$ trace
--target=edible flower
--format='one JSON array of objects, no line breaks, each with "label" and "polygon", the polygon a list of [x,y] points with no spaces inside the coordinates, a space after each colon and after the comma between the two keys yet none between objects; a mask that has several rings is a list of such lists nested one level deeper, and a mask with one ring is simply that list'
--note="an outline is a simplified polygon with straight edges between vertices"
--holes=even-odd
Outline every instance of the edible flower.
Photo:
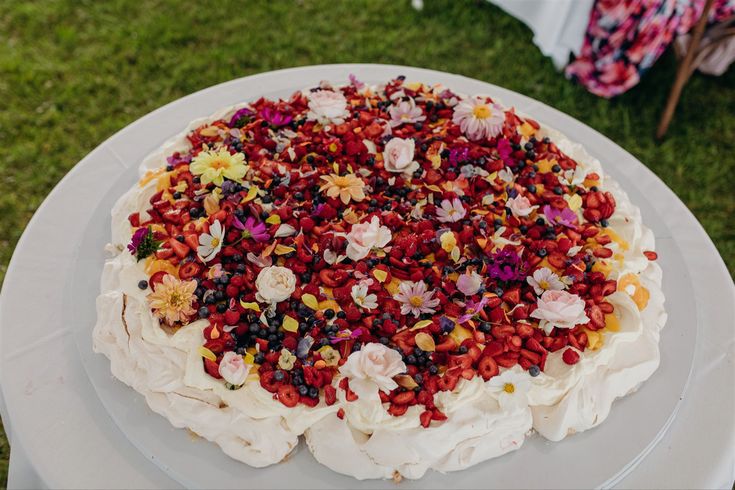
[{"label": "edible flower", "polygon": [[378,399],[378,391],[389,392],[399,386],[393,379],[393,377],[406,371],[406,366],[399,352],[379,343],[367,343],[358,351],[351,353],[344,364],[339,368],[340,374],[348,378],[350,389],[362,399]]},{"label": "edible flower", "polygon": [[558,275],[546,267],[542,267],[534,271],[533,275],[526,278],[527,283],[533,287],[536,294],[539,295],[543,294],[546,290],[561,290],[565,289],[565,284],[560,279]]},{"label": "edible flower", "polygon": [[536,205],[532,206],[528,198],[522,195],[518,195],[514,198],[509,198],[506,202],[506,207],[509,208],[513,215],[517,217],[525,217],[532,213],[535,209],[539,208]]},{"label": "edible flower", "polygon": [[338,332],[336,336],[329,337],[331,344],[336,344],[343,341],[357,339],[364,331],[363,327],[359,327],[353,331],[349,329],[341,330],[343,331]]},{"label": "edible flower", "polygon": [[387,142],[384,148],[383,155],[383,163],[385,170],[394,173],[399,173],[405,176],[409,176],[419,169],[420,165],[414,160],[415,150],[415,141],[411,138],[406,139],[395,137]]},{"label": "edible flower", "polygon": [[458,198],[455,198],[450,201],[446,199],[442,200],[439,207],[436,210],[437,219],[441,222],[458,222],[466,216],[466,211],[462,203]]},{"label": "edible flower", "polygon": [[326,182],[319,188],[320,192],[325,191],[327,196],[331,198],[335,198],[339,197],[343,204],[347,204],[351,201],[359,202],[365,199],[364,187],[365,185],[364,181],[354,174],[348,174],[341,176],[336,174],[326,175],[320,178]]},{"label": "edible flower", "polygon": [[567,207],[560,210],[552,207],[549,205],[545,205],[543,209],[544,215],[551,224],[558,225],[573,229],[576,228],[577,215]]},{"label": "edible flower", "polygon": [[147,295],[147,299],[152,310],[157,317],[165,320],[170,326],[177,322],[187,323],[189,317],[195,313],[192,304],[195,298],[194,292],[197,287],[197,281],[182,281],[170,274],[165,274],[162,279],[162,282],[156,285],[154,292]]},{"label": "edible flower", "polygon": [[218,186],[221,186],[225,178],[240,182],[247,172],[248,168],[245,162],[245,156],[241,153],[230,154],[227,149],[223,148],[218,151],[203,151],[194,157],[190,165],[190,170],[192,174],[200,176],[202,185],[213,183]]},{"label": "edible flower", "polygon": [[405,123],[408,124],[413,124],[423,121],[427,118],[423,113],[420,107],[417,107],[413,99],[409,99],[408,101],[403,101],[390,107],[389,114],[391,117],[390,123],[391,127],[397,127]]},{"label": "edible flower", "polygon": [[475,141],[483,139],[492,138],[500,134],[505,118],[505,114],[502,108],[497,104],[491,102],[487,102],[478,97],[473,97],[459,102],[454,109],[452,122],[460,126],[461,131],[471,140]]},{"label": "edible flower", "polygon": [[219,373],[226,382],[236,387],[242,385],[245,381],[252,367],[252,365],[245,363],[243,356],[239,355],[233,351],[229,351],[224,354],[219,366]]},{"label": "edible flower", "polygon": [[356,224],[352,226],[351,230],[346,236],[347,242],[346,253],[349,258],[356,261],[365,257],[374,249],[380,249],[386,246],[393,237],[388,227],[381,225],[380,220],[377,216],[373,216],[370,221]]},{"label": "edible flower", "polygon": [[131,254],[135,256],[138,261],[149,256],[157,251],[162,242],[154,239],[151,226],[144,228],[139,228],[133,235],[130,242],[127,247]]},{"label": "edible flower", "polygon": [[460,275],[456,283],[459,290],[466,296],[471,296],[475,294],[479,291],[482,286],[483,282],[483,278],[474,271],[466,272]]},{"label": "edible flower", "polygon": [[197,248],[197,253],[200,260],[205,263],[211,261],[220,251],[224,241],[225,231],[218,219],[209,227],[209,233],[204,233],[199,236],[199,245]]},{"label": "edible flower", "polygon": [[489,391],[497,397],[499,405],[503,408],[507,408],[511,409],[526,406],[528,402],[527,394],[530,387],[530,378],[526,373],[517,368],[511,368],[504,371],[500,374],[489,379],[485,384]]},{"label": "edible flower", "polygon": [[490,277],[503,281],[516,281],[521,280],[525,277],[522,260],[518,254],[511,247],[507,247],[490,256],[492,263],[489,270]]},{"label": "edible flower", "polygon": [[440,304],[439,299],[433,297],[435,291],[427,291],[427,285],[422,281],[417,282],[406,281],[399,283],[399,291],[393,298],[401,304],[401,314],[406,315],[410,313],[417,317],[425,313],[435,313],[434,308]]},{"label": "edible flower", "polygon": [[577,295],[561,290],[546,290],[537,301],[537,308],[532,312],[530,316],[540,320],[540,326],[548,336],[554,327],[558,328],[569,329],[579,324],[585,324],[590,321],[585,312],[585,301]]},{"label": "edible flower", "polygon": [[358,283],[353,286],[351,290],[351,296],[356,305],[362,308],[369,310],[376,309],[378,306],[376,294],[368,294],[368,287],[366,284]]},{"label": "edible flower", "polygon": [[337,92],[330,90],[320,90],[308,93],[308,106],[310,110],[306,117],[310,120],[314,120],[324,125],[331,123],[336,124],[342,124],[349,115],[347,108],[347,100],[341,92]]},{"label": "edible flower", "polygon": [[273,127],[279,127],[284,126],[288,124],[293,120],[293,116],[287,113],[281,112],[271,107],[264,107],[260,112],[260,116]]},{"label": "edible flower", "polygon": [[489,300],[489,296],[483,296],[480,301],[476,303],[472,300],[468,301],[465,307],[465,313],[457,319],[457,323],[461,324],[466,322],[476,315],[488,304]]},{"label": "edible flower", "polygon": [[233,226],[237,229],[242,230],[242,239],[252,239],[257,242],[264,242],[270,240],[270,235],[266,232],[267,228],[265,224],[256,220],[256,219],[251,216],[246,219],[245,223],[243,223],[235,216],[233,216]]},{"label": "edible flower", "polygon": [[229,125],[231,127],[241,127],[250,120],[254,113],[250,108],[245,107],[238,110],[234,113],[230,120]]},{"label": "edible flower", "polygon": [[280,266],[270,266],[262,269],[257,276],[255,285],[257,290],[256,297],[258,300],[274,304],[288,299],[295,290],[296,286],[296,279],[295,275],[290,269]]}]

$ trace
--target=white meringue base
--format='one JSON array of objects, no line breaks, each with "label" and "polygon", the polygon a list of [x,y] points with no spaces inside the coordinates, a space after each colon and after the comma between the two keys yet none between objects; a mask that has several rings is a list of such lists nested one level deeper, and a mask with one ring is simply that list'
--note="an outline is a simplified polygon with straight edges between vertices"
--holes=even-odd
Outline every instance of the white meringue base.
[{"label": "white meringue base", "polygon": [[[195,322],[170,335],[163,331],[147,306],[144,293],[137,288],[138,281],[146,277],[141,265],[124,249],[132,234],[126,218],[130,213],[144,210],[156,184],[133,188],[120,199],[113,209],[111,258],[105,264],[97,305],[98,319],[93,332],[94,350],[109,357],[113,375],[144,395],[149,406],[179,428],[186,428],[219,445],[228,456],[259,468],[281,461],[295,448],[302,433],[315,459],[335,471],[361,479],[402,477],[419,479],[429,468],[443,472],[460,470],[519,448],[532,428],[553,442],[600,424],[607,416],[615,399],[636,390],[659,366],[658,335],[665,322],[660,267],[643,256],[643,250],[654,250],[653,234],[641,224],[641,214],[615,182],[606,178],[600,188],[613,192],[618,204],[609,226],[629,244],[628,250],[615,250],[625,258],[614,271],[618,276],[633,272],[650,292],[649,304],[640,312],[629,296],[621,291],[610,296],[620,320],[620,332],[606,332],[603,347],[597,351],[586,350],[578,363],[570,367],[561,360],[561,352],[549,354],[545,372],[533,379],[526,406],[502,407],[495,396],[479,378],[461,382],[453,393],[437,393],[436,402],[449,419],[424,430],[419,423],[420,410],[414,406],[402,417],[391,417],[377,398],[346,402],[342,396],[334,406],[287,408],[262,389],[256,379],[249,379],[243,388],[232,392],[204,372],[198,348],[203,342],[203,322]],[[140,173],[165,165],[165,156],[186,146],[184,135],[196,126],[232,114],[240,105],[192,123],[182,134],[174,138],[141,163]],[[543,126],[542,133],[551,137],[564,152],[603,177],[599,162],[555,130]],[[345,412],[343,421],[335,414],[340,407]]]}]

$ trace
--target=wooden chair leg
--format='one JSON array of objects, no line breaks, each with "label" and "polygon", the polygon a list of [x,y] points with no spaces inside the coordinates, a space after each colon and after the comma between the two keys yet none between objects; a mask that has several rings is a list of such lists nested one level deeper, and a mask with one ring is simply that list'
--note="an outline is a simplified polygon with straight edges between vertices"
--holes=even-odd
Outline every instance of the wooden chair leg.
[{"label": "wooden chair leg", "polygon": [[683,61],[679,65],[674,83],[672,87],[663,113],[657,129],[656,136],[659,140],[663,137],[667,131],[682,92],[683,88],[687,81],[691,72],[691,67],[705,28],[710,11],[714,3],[714,0],[707,0],[703,9],[702,14],[695,26],[690,44]]}]

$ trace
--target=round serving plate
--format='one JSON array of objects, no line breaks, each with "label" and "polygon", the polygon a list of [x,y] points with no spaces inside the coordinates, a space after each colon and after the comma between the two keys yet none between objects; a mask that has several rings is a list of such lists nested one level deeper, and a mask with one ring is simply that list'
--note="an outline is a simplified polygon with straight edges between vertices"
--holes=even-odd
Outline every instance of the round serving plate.
[{"label": "round serving plate", "polygon": [[[590,152],[602,161],[604,168],[630,193],[632,201],[641,207],[645,223],[653,227],[664,277],[664,291],[669,318],[661,339],[662,360],[660,369],[636,393],[616,402],[609,418],[601,426],[553,444],[538,435],[528,438],[520,450],[462,471],[445,475],[430,471],[422,480],[402,482],[401,486],[408,488],[445,488],[453,486],[464,488],[602,487],[611,486],[633,468],[658,441],[674,417],[690,371],[696,333],[695,303],[686,271],[675,267],[682,259],[669,231],[645,197],[605,155]],[[139,137],[148,121],[144,119],[131,125],[113,138],[117,147],[125,147],[128,153],[120,156],[127,169],[110,186],[104,197],[97,203],[78,241],[67,288],[68,298],[64,312],[73,328],[82,361],[98,396],[116,424],[134,446],[180,484],[190,488],[285,488],[394,488],[393,482],[359,481],[338,474],[317,463],[303,444],[285,462],[263,469],[255,469],[229,458],[215,445],[199,438],[187,431],[174,429],[167,420],[149,410],[143,397],[111,376],[107,358],[91,351],[91,331],[95,321],[94,304],[105,255],[103,249],[110,237],[110,210],[117,199],[139,179],[137,166],[148,152],[183,130],[189,119],[170,124],[160,124],[142,142]],[[200,115],[207,115],[231,104],[261,98],[287,98],[295,91],[317,85],[320,80],[327,79],[336,84],[347,82],[349,71],[332,69],[327,71],[307,68],[292,70],[286,79],[278,72],[240,79],[221,86],[229,95],[226,102],[202,100]],[[533,117],[540,103],[489,84],[439,72],[404,68],[367,66],[354,71],[359,79],[369,83],[379,83],[402,74],[411,80],[442,84],[461,93],[487,93]],[[183,98],[147,117],[160,120],[188,101]],[[539,116],[540,121],[557,128],[555,123]]]},{"label": "round serving plate", "polygon": [[[148,409],[140,395],[111,377],[108,359],[91,352],[91,333],[95,320],[95,302],[104,255],[101,249],[110,237],[110,209],[117,198],[136,181],[139,161],[193,120],[238,102],[265,96],[283,96],[324,79],[339,83],[352,73],[369,82],[381,82],[401,73],[414,80],[437,82],[466,93],[489,93],[584,144],[641,208],[645,224],[653,229],[662,267],[669,321],[661,336],[661,367],[637,392],[615,403],[609,418],[600,427],[553,444],[533,436],[519,451],[449,476],[430,474],[419,482],[403,481],[405,487],[631,487],[729,487],[735,474],[735,420],[730,415],[735,406],[732,365],[735,348],[735,287],[725,265],[700,224],[666,185],[631,155],[596,131],[555,109],[505,89],[455,75],[401,66],[350,64],[294,68],[247,77],[205,89],[160,108],[113,135],[84,158],[62,179],[35,213],[19,241],[7,271],[0,299],[0,389],[5,403],[0,408],[12,445],[9,486],[67,488],[284,487],[376,487],[380,482],[361,482],[333,474],[302,449],[286,463],[258,471],[229,459],[216,446],[175,428]],[[31,470],[35,475],[20,474],[21,469]],[[692,381],[686,384],[693,365]]]}]

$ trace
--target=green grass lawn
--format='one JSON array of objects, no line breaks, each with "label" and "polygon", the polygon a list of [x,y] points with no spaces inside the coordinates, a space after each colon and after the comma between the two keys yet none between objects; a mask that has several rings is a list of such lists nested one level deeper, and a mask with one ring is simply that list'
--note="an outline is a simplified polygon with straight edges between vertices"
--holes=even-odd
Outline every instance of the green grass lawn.
[{"label": "green grass lawn", "polygon": [[[595,128],[625,148],[661,177],[697,216],[715,242],[731,272],[735,274],[735,69],[716,79],[696,74],[687,86],[666,140],[657,144],[652,136],[675,72],[674,56],[668,52],[635,89],[613,101],[601,100],[563,78],[532,43],[532,34],[524,25],[484,2],[440,0],[427,0],[424,12],[415,12],[408,1],[347,1],[253,2],[221,0],[215,4],[154,0],[121,0],[100,2],[89,0],[0,2],[0,231],[0,282],[16,243],[30,217],[54,185],[81,158],[110,135],[155,108],[190,93],[230,79],[285,67],[323,63],[364,62],[404,64],[454,72],[500,85],[550,104]],[[2,459],[7,461],[7,444],[2,441]]]}]

